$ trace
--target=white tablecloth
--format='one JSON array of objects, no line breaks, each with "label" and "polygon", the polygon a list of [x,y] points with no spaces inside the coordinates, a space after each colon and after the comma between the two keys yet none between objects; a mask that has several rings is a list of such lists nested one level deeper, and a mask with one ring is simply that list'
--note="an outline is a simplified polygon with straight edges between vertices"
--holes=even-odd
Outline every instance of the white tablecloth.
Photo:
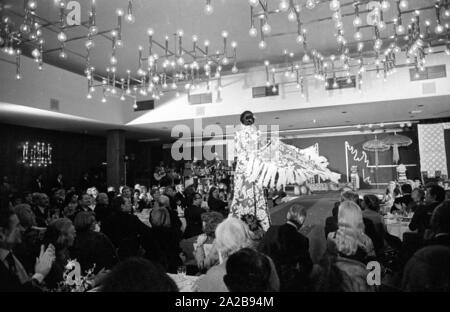
[{"label": "white tablecloth", "polygon": [[409,225],[410,221],[406,220],[407,221],[403,221],[399,219],[391,218],[385,218],[385,222],[388,233],[399,238],[403,241],[403,234],[406,232],[410,232]]},{"label": "white tablecloth", "polygon": [[183,277],[182,277],[177,274],[172,274],[168,273],[168,276],[172,278],[175,282],[178,287],[180,292],[193,292],[194,290],[194,284],[200,276],[193,276],[187,275]]}]

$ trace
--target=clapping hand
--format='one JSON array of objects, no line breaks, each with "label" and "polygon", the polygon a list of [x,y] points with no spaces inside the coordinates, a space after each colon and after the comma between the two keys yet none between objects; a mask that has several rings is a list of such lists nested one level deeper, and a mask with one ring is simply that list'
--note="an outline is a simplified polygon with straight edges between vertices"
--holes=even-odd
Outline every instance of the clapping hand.
[{"label": "clapping hand", "polygon": [[52,266],[55,259],[55,247],[51,244],[47,247],[46,251],[44,245],[41,245],[40,255],[39,256],[36,260],[35,269],[35,273],[41,274],[45,277],[49,272]]}]

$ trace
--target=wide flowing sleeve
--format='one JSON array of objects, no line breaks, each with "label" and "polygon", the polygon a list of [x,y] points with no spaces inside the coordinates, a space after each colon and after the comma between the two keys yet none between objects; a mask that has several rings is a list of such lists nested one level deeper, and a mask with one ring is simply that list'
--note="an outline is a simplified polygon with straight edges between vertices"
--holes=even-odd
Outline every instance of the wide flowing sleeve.
[{"label": "wide flowing sleeve", "polygon": [[329,164],[326,158],[318,154],[314,146],[304,149],[300,149],[294,146],[286,144],[276,138],[271,140],[250,157],[245,173],[251,182],[258,182],[258,184],[267,187],[275,187],[279,189],[289,184],[301,184],[313,177],[318,176],[324,181],[328,180],[337,183],[341,175],[328,169]]}]

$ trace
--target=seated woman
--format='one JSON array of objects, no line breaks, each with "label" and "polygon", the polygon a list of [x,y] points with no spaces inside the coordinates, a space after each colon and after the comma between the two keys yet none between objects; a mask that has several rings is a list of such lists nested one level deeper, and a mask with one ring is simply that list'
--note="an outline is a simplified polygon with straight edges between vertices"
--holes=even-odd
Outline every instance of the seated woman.
[{"label": "seated woman", "polygon": [[[226,273],[226,265],[228,257],[243,248],[247,248],[251,243],[248,228],[244,222],[234,217],[229,217],[216,227],[216,240],[219,257],[219,264],[211,267],[204,276],[200,277],[196,282],[197,289],[201,292],[227,292],[228,289],[224,282],[223,278]],[[271,268],[268,289],[271,291],[279,291],[280,285],[279,279],[274,265],[271,259],[267,257],[269,259]]]},{"label": "seated woman", "polygon": [[323,291],[327,292],[334,291],[373,291],[374,289],[368,285],[366,280],[368,272],[365,264],[369,258],[375,256],[374,249],[371,239],[364,233],[364,224],[361,209],[354,202],[348,201],[343,201],[339,207],[338,218],[338,231],[329,233],[327,243],[327,249],[320,263],[320,272],[316,281],[316,291]]},{"label": "seated woman", "polygon": [[92,268],[95,265],[94,273],[98,273],[102,269],[111,269],[118,261],[118,256],[115,247],[105,234],[95,231],[96,227],[96,222],[94,214],[91,212],[79,212],[75,218],[74,224],[76,231],[76,236],[73,248],[71,250],[71,256],[76,259],[80,264],[82,272]]},{"label": "seated woman", "polygon": [[207,270],[212,266],[217,264],[219,261],[218,254],[215,242],[215,231],[218,225],[224,220],[223,215],[214,211],[204,213],[201,215],[203,226],[203,232],[205,233],[199,235],[196,242],[194,244],[194,256],[197,263],[198,268],[201,272],[205,272]]},{"label": "seated woman", "polygon": [[51,244],[55,247],[55,255],[56,257],[51,270],[45,280],[47,286],[51,289],[56,289],[59,283],[63,281],[63,273],[68,260],[71,259],[70,250],[74,243],[76,235],[75,227],[69,219],[65,218],[60,218],[50,223],[45,233],[43,241],[46,247]]},{"label": "seated woman", "polygon": [[361,203],[363,210],[363,218],[371,222],[373,226],[373,233],[368,233],[366,230],[366,234],[371,238],[375,248],[377,252],[382,250],[384,246],[384,239],[386,231],[386,226],[384,222],[383,216],[379,213],[380,209],[380,205],[379,200],[375,195],[370,194],[363,196],[363,200]]}]

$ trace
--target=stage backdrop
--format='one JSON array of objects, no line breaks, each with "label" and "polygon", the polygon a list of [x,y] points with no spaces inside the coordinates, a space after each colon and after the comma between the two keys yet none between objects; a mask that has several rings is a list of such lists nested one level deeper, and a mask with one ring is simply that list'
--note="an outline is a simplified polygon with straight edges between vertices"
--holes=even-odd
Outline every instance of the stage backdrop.
[{"label": "stage backdrop", "polygon": [[[375,152],[364,151],[362,145],[366,142],[375,138],[375,134],[371,134],[341,135],[337,133],[332,136],[300,138],[282,140],[286,143],[301,148],[305,148],[316,144],[320,155],[327,158],[330,164],[329,168],[334,171],[342,174],[341,182],[345,182],[350,181],[350,170],[352,166],[357,166],[360,179],[361,188],[371,188],[384,187],[389,181],[397,179],[396,165],[393,164],[393,153],[392,148],[385,152],[378,152],[378,167],[375,162],[376,158]],[[408,147],[399,147],[400,163],[406,166],[408,179],[413,179],[420,176],[418,144],[417,135],[416,131],[406,131],[398,134],[407,136],[412,139],[412,144]],[[376,135],[378,139],[382,139],[387,136],[394,134],[392,133],[380,133]]]},{"label": "stage backdrop", "polygon": [[421,171],[427,174],[428,177],[435,177],[438,175],[444,175],[448,177],[448,163],[450,154],[449,150],[450,148],[450,144],[448,131],[450,130],[450,123],[438,123],[436,124],[424,124],[418,125],[418,134],[420,146],[420,157]]}]

